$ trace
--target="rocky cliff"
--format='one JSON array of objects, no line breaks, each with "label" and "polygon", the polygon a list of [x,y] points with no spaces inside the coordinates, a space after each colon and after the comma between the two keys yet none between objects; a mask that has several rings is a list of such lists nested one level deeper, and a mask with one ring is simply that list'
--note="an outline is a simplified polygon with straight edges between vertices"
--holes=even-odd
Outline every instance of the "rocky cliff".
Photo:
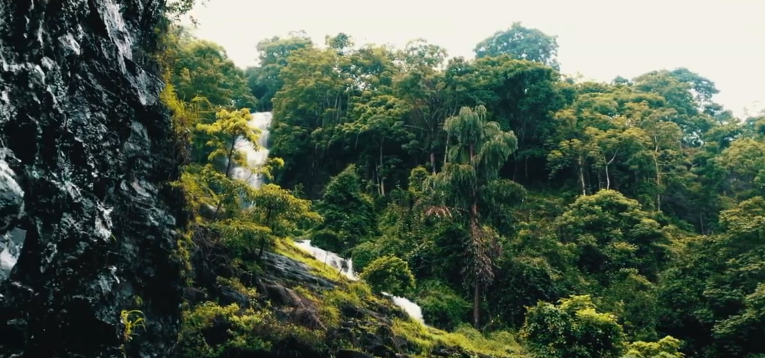
[{"label": "rocky cliff", "polygon": [[[172,259],[177,239],[174,230],[186,221],[180,210],[182,197],[166,184],[179,176],[178,154],[167,115],[157,98],[163,84],[153,73],[148,53],[155,45],[155,28],[165,1],[161,0],[15,0],[0,2],[0,224],[0,357],[117,357],[128,356],[165,357],[176,340],[179,325],[181,296],[179,264]],[[146,326],[135,330],[140,340],[128,340],[120,312],[135,310],[130,321],[144,316]]]}]

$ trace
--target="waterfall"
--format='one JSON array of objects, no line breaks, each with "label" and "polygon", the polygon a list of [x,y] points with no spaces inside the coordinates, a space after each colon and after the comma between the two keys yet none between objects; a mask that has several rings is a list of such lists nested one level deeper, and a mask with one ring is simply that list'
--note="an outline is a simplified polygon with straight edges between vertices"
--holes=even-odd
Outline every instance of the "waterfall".
[{"label": "waterfall", "polygon": [[[272,114],[269,112],[258,112],[252,114],[252,119],[248,122],[251,127],[259,129],[261,132],[257,145],[254,145],[247,140],[242,138],[236,139],[235,148],[245,153],[247,163],[250,168],[257,168],[265,164],[269,153],[268,145],[269,133],[269,129],[272,119]],[[243,167],[235,167],[232,171],[231,176],[236,179],[244,180],[250,185],[255,188],[260,188],[265,180],[261,174],[253,173],[247,168]]]},{"label": "waterfall", "polygon": [[359,279],[358,278],[353,270],[352,259],[345,259],[334,253],[311,245],[311,241],[309,240],[298,242],[294,244],[296,246],[311,254],[317,260],[336,269],[342,273],[349,279],[354,281]]},{"label": "waterfall", "polygon": [[422,313],[421,307],[415,303],[405,298],[396,296],[383,292],[383,295],[390,297],[396,305],[402,308],[406,312],[413,318],[420,322],[424,324],[424,321]]},{"label": "waterfall", "polygon": [[[257,112],[252,114],[252,119],[248,122],[251,127],[259,129],[261,133],[256,145],[243,138],[236,139],[235,148],[245,153],[248,167],[257,168],[265,164],[268,158],[269,151],[268,147],[269,129],[273,115],[269,112]],[[316,259],[338,270],[351,280],[355,281],[359,279],[353,269],[353,263],[351,259],[344,259],[335,253],[312,246],[310,240],[294,243],[299,248],[307,252]],[[421,308],[416,304],[405,298],[383,293],[383,295],[390,297],[394,304],[400,307],[417,321],[424,323]],[[254,188],[260,188],[263,183],[263,176],[252,172],[246,167],[235,167],[232,171],[231,176],[236,179],[244,180]]]},{"label": "waterfall", "polygon": [[[345,259],[333,252],[327,251],[311,245],[311,240],[305,240],[300,242],[296,242],[295,245],[312,255],[316,259],[340,271],[351,280],[355,281],[359,279],[353,270],[352,259]],[[390,297],[394,304],[402,308],[411,317],[424,324],[421,308],[415,303],[405,298],[396,296],[383,292],[382,295]]]}]

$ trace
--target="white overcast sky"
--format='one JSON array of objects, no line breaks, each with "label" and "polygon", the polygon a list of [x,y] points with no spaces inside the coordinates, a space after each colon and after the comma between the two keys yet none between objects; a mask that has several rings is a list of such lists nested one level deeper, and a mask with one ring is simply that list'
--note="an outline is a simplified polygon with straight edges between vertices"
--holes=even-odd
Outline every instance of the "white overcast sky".
[{"label": "white overcast sky", "polygon": [[745,107],[755,110],[765,108],[765,0],[523,0],[489,0],[451,1],[445,0],[210,0],[206,5],[195,8],[192,14],[202,23],[196,31],[197,36],[220,43],[237,65],[243,67],[257,64],[258,53],[254,45],[263,38],[285,35],[291,31],[305,30],[318,43],[323,44],[325,35],[343,32],[353,37],[356,43],[387,43],[401,47],[409,40],[419,37],[446,48],[451,56],[473,57],[472,50],[475,44],[497,31],[508,28],[515,21],[558,37],[561,71],[570,74],[581,73],[587,80],[608,81],[619,75],[630,78],[652,70],[685,67],[714,81],[721,93],[715,99],[741,116]]}]

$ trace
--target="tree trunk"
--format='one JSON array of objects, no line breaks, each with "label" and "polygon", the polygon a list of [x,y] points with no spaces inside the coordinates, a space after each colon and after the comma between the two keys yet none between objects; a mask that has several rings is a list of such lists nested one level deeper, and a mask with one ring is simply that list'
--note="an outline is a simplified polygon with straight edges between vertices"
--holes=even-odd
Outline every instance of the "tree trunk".
[{"label": "tree trunk", "polygon": [[655,149],[653,158],[655,166],[656,174],[657,195],[656,198],[656,210],[661,212],[661,175],[659,162],[658,157],[659,153],[658,152],[659,148],[657,143]]},{"label": "tree trunk", "polygon": [[435,175],[436,173],[436,172],[435,153],[431,150],[430,155],[430,161],[432,169],[432,174]]},{"label": "tree trunk", "polygon": [[[265,237],[261,237],[260,242],[260,246],[258,255],[257,260],[259,261],[261,260],[266,242],[266,238]],[[264,221],[265,221],[266,227],[267,227],[272,230],[271,219],[271,207],[267,207],[269,208],[266,211],[266,217]]]},{"label": "tree trunk", "polygon": [[584,174],[583,169],[583,165],[584,165],[583,161],[580,156],[578,160],[579,174],[582,192],[582,195],[584,196],[588,195],[586,193],[586,187]]},{"label": "tree trunk", "polygon": [[[473,268],[474,283],[473,312],[473,320],[474,326],[477,330],[480,322],[480,281],[481,269],[477,266]],[[471,239],[473,245],[480,245],[479,238],[477,237],[478,233],[476,231],[479,227],[478,218],[477,191],[475,186],[472,191],[472,203],[470,213],[471,236],[473,236]],[[474,157],[475,154],[473,144],[470,147],[470,161],[471,165],[475,166]],[[480,255],[480,249],[476,247],[473,250],[475,255]],[[479,259],[473,257],[473,261],[478,265]]]},{"label": "tree trunk", "polygon": [[449,135],[447,132],[447,136],[445,148],[444,161],[443,160],[444,167],[448,161],[448,157],[449,139]]},{"label": "tree trunk", "polygon": [[[224,173],[227,179],[228,178],[231,167],[233,154],[234,152],[236,140],[237,135],[234,135],[232,139],[232,143],[228,154],[228,161],[225,173]],[[223,196],[219,201],[219,202],[216,208],[214,216],[217,218],[218,214],[223,202]]]},{"label": "tree trunk", "polygon": [[260,242],[260,244],[258,256],[258,260],[259,262],[262,258],[263,252],[264,252],[265,242],[266,241],[265,238],[261,237]]},{"label": "tree trunk", "polygon": [[610,178],[608,169],[610,164],[614,161],[619,151],[617,150],[614,154],[610,160],[606,161],[606,158],[604,154],[605,170],[606,180],[607,184],[606,189],[610,189]]},{"label": "tree trunk", "polygon": [[385,195],[384,179],[381,173],[383,169],[383,152],[384,140],[385,138],[383,137],[380,144],[379,157],[380,163],[379,165],[378,176],[380,184],[380,193],[383,198]]},{"label": "tree trunk", "polygon": [[480,321],[480,287],[477,281],[474,285],[473,300],[473,324],[476,329],[480,328],[479,327]]},{"label": "tree trunk", "polygon": [[335,103],[335,112],[336,110],[335,117],[335,123],[336,125],[339,121],[340,113],[340,94],[339,92],[336,96]]}]

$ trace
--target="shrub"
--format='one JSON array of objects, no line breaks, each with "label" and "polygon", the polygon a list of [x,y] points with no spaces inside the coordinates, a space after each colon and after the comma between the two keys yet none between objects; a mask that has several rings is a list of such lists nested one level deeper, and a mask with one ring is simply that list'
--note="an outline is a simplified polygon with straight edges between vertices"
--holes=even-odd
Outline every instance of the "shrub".
[{"label": "shrub", "polygon": [[589,358],[593,357],[608,358],[618,358],[625,348],[625,337],[621,327],[613,315],[605,313],[598,313],[589,296],[572,296],[571,298],[561,300],[560,305],[556,306],[549,303],[541,302],[528,310],[525,323],[522,329],[522,336],[528,341],[528,349],[536,356],[540,358]]},{"label": "shrub", "polygon": [[377,248],[375,244],[371,241],[367,241],[360,244],[353,248],[351,254],[351,258],[353,262],[354,269],[358,271],[363,271],[374,259],[378,257],[379,253]]},{"label": "shrub", "polygon": [[445,285],[437,281],[430,281],[425,284],[420,286],[420,292],[418,296],[417,302],[421,307],[425,321],[431,325],[441,329],[452,330],[465,321],[470,310],[471,304],[458,295],[451,289]]},{"label": "shrub", "polygon": [[386,292],[393,295],[402,296],[412,291],[415,287],[415,279],[409,268],[408,264],[399,258],[392,256],[383,256],[370,263],[361,274],[361,278],[365,280],[372,288],[375,292]]},{"label": "shrub", "polygon": [[313,246],[321,248],[325,250],[337,253],[341,253],[344,248],[344,244],[342,239],[333,231],[324,229],[326,230],[319,230],[312,233],[309,238]]}]

